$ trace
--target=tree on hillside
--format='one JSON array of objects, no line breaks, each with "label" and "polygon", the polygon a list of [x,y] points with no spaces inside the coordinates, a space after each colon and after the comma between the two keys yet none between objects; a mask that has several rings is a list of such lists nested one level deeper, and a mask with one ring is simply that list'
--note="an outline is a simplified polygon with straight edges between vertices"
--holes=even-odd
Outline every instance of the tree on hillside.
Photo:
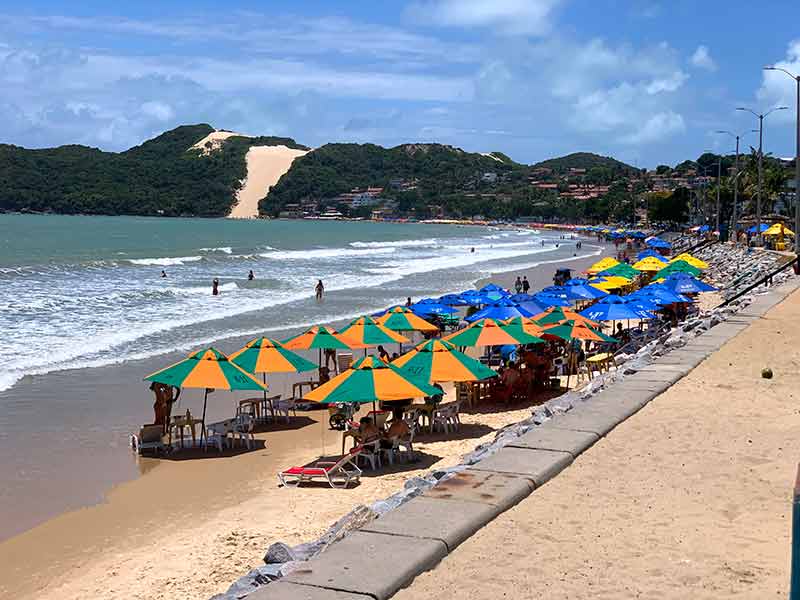
[{"label": "tree on hillside", "polygon": [[655,192],[647,194],[646,201],[648,212],[648,219],[652,222],[664,222],[681,224],[687,222],[689,211],[690,190],[684,187],[679,187],[673,191]]}]

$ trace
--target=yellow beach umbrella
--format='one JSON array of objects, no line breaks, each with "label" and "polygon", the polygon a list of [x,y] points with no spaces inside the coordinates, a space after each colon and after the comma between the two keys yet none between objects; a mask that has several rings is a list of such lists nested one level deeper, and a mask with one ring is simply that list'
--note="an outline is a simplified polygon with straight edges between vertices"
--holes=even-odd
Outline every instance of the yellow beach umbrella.
[{"label": "yellow beach umbrella", "polygon": [[611,257],[605,257],[592,265],[587,269],[587,273],[593,274],[598,273],[605,270],[615,266],[620,262]]},{"label": "yellow beach umbrella", "polygon": [[775,223],[766,230],[762,235],[769,236],[778,236],[780,235],[793,236],[794,232],[781,223]]},{"label": "yellow beach umbrella", "polygon": [[660,260],[652,256],[648,256],[638,261],[632,265],[634,269],[645,272],[655,272],[659,271],[664,267],[664,263]]},{"label": "yellow beach umbrella", "polygon": [[682,253],[673,258],[668,262],[673,263],[679,261],[684,261],[688,263],[692,266],[698,269],[706,269],[710,266],[707,263],[699,259],[688,253]]},{"label": "yellow beach umbrella", "polygon": [[605,281],[599,281],[589,280],[588,284],[598,289],[605,291],[616,290],[630,284],[632,280],[619,276],[609,276],[603,278]]}]

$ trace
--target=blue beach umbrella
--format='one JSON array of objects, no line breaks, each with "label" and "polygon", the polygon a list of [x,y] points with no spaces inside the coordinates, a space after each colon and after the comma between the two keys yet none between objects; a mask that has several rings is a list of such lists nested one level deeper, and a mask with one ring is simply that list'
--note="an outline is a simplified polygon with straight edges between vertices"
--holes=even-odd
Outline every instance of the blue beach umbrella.
[{"label": "blue beach umbrella", "polygon": [[534,300],[533,295],[524,293],[516,294],[509,297],[508,296],[508,300],[520,304],[518,303],[528,302]]},{"label": "blue beach umbrella", "polygon": [[[768,229],[768,225],[763,223],[762,223],[759,228],[762,233]],[[748,233],[755,233],[756,231],[756,225],[749,227],[747,230]]]},{"label": "blue beach umbrella", "polygon": [[[598,299],[606,296],[608,293],[588,284],[588,280],[570,280],[564,285],[569,291],[572,298],[583,300],[589,300]],[[583,281],[586,283],[581,283]]]},{"label": "blue beach umbrella", "polygon": [[487,318],[497,321],[502,321],[516,317],[530,317],[534,314],[521,307],[522,306],[508,300],[502,300],[484,308],[465,319],[469,323]]},{"label": "blue beach umbrella", "polygon": [[680,294],[716,291],[715,287],[689,275],[684,273],[675,273],[666,278],[664,282],[664,286]]},{"label": "blue beach umbrella", "polygon": [[572,302],[562,297],[544,292],[540,292],[533,295],[534,299],[534,302],[546,305],[546,307],[555,306],[570,306]]},{"label": "blue beach umbrella", "polygon": [[691,302],[691,299],[668,288],[660,284],[651,284],[631,294],[633,296],[651,299],[663,305],[678,303],[684,303]]},{"label": "blue beach umbrella", "polygon": [[647,241],[646,244],[652,248],[660,248],[669,249],[673,246],[670,243],[660,239],[661,238],[654,238]]},{"label": "blue beach umbrella", "polygon": [[636,309],[625,301],[622,297],[612,294],[600,300],[593,305],[579,312],[580,315],[595,321],[610,321],[649,318],[654,318],[655,316],[645,311],[648,315],[646,318],[641,315],[642,311]]},{"label": "blue beach umbrella", "polygon": [[412,305],[411,308],[414,313],[421,316],[430,315],[450,315],[458,312],[457,309],[439,303],[431,299],[425,299],[428,301],[421,301]]},{"label": "blue beach umbrella", "polygon": [[447,294],[438,298],[438,303],[448,306],[466,306],[470,304],[459,294]]},{"label": "blue beach umbrella", "polygon": [[503,292],[507,294],[507,291],[502,287],[492,283],[490,283],[479,289],[479,292],[483,293],[492,292]]}]

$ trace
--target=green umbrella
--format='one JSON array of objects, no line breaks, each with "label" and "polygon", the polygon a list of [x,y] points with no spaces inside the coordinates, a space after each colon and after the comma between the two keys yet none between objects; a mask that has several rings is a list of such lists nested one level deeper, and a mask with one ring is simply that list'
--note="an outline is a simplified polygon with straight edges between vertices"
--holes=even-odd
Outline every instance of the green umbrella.
[{"label": "green umbrella", "polygon": [[679,260],[669,264],[665,267],[654,274],[653,279],[656,280],[668,277],[671,274],[678,272],[686,273],[698,278],[701,273],[700,269],[696,268],[686,261],[682,260]]},{"label": "green umbrella", "polygon": [[428,340],[402,356],[394,360],[392,364],[411,376],[430,382],[450,382],[477,381],[497,376],[496,372],[479,361],[457,350],[455,344],[442,340]]},{"label": "green umbrella", "polygon": [[637,277],[641,274],[640,271],[625,263],[618,263],[618,264],[601,272],[600,275],[608,275],[624,277],[627,279],[632,279]]}]

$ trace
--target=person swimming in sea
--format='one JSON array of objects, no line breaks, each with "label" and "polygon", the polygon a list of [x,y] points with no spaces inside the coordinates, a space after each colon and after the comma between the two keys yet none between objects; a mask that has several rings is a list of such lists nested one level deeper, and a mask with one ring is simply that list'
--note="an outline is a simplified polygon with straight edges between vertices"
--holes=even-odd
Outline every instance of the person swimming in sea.
[{"label": "person swimming in sea", "polygon": [[254,274],[253,270],[249,270],[248,276],[248,280],[251,281],[255,280],[254,279]]},{"label": "person swimming in sea", "polygon": [[324,286],[322,280],[318,280],[318,282],[315,288],[316,300],[320,302],[323,298],[324,292]]},{"label": "person swimming in sea", "polygon": [[161,273],[160,277],[163,278],[167,278],[167,275],[165,270],[162,270]]},{"label": "person swimming in sea", "polygon": [[219,280],[215,277],[212,282],[212,295],[216,296],[219,295]]}]

